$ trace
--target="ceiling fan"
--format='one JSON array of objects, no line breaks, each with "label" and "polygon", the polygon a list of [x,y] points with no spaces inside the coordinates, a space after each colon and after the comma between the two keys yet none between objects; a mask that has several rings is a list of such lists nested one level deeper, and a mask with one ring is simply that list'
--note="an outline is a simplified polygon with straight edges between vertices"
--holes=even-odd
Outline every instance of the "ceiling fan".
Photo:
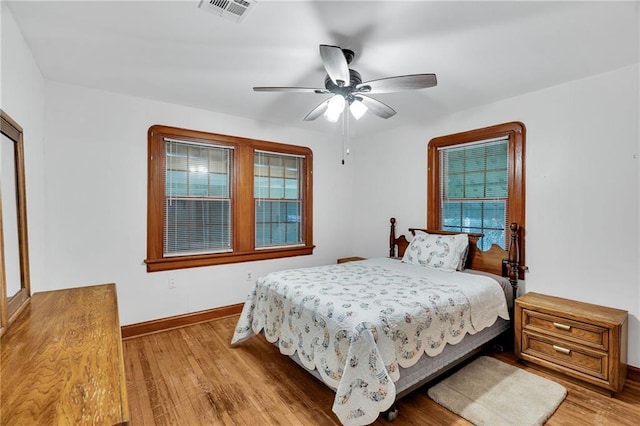
[{"label": "ceiling fan", "polygon": [[322,62],[327,73],[324,83],[324,88],[292,87],[254,87],[253,90],[259,92],[289,92],[323,94],[334,94],[331,98],[325,100],[305,116],[304,121],[314,120],[323,114],[328,121],[336,122],[347,105],[355,118],[359,119],[368,110],[380,117],[388,119],[397,113],[394,109],[380,101],[367,95],[420,89],[437,86],[436,74],[416,74],[390,77],[363,82],[360,73],[348,67],[355,55],[353,51],[335,46],[321,44],[319,48]]}]

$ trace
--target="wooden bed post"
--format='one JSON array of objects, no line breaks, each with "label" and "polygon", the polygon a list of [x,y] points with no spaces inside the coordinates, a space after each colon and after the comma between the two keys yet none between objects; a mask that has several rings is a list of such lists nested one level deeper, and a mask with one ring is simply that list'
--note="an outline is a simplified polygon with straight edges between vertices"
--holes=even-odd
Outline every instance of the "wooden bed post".
[{"label": "wooden bed post", "polygon": [[520,254],[518,238],[519,225],[516,223],[511,223],[510,227],[511,235],[508,256],[508,276],[513,292],[512,296],[513,308],[515,308],[515,301],[517,297],[519,272],[520,268],[519,259],[519,252]]},{"label": "wooden bed post", "polygon": [[389,241],[390,247],[389,257],[393,258],[394,256],[395,258],[395,246],[396,242],[395,233],[395,227],[396,219],[392,217],[390,220],[391,225],[390,226],[390,237]]}]

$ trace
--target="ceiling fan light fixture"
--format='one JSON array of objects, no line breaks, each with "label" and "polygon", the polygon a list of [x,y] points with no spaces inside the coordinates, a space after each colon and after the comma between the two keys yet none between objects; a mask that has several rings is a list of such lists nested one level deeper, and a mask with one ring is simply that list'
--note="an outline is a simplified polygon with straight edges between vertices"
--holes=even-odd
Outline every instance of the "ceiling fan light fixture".
[{"label": "ceiling fan light fixture", "polygon": [[335,95],[329,99],[327,108],[324,114],[325,118],[330,122],[337,122],[340,116],[344,109],[345,105],[345,98],[341,95]]},{"label": "ceiling fan light fixture", "polygon": [[353,116],[356,120],[358,120],[367,112],[368,108],[365,104],[358,99],[357,98],[351,102],[350,106],[350,110]]},{"label": "ceiling fan light fixture", "polygon": [[[324,88],[298,87],[254,87],[253,91],[266,92],[292,92],[322,94],[334,94],[331,99],[325,100],[304,117],[304,121],[312,121],[323,115],[329,122],[337,122],[348,103],[351,113],[357,119],[361,118],[367,111],[380,118],[387,119],[395,115],[396,111],[391,107],[369,95],[422,89],[437,86],[437,79],[435,74],[418,74],[402,75],[376,79],[363,82],[360,73],[348,67],[354,57],[353,51],[336,46],[321,44],[319,48],[322,64],[326,73],[324,81]],[[347,119],[349,112],[345,112],[344,122],[349,123]],[[209,0],[213,1],[232,1],[230,0]]]}]

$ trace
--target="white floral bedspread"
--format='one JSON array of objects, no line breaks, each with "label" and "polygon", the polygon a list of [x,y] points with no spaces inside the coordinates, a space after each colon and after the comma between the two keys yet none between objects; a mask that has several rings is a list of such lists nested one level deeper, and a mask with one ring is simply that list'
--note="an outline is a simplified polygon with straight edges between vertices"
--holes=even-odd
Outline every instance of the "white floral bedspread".
[{"label": "white floral bedspread", "polygon": [[488,277],[457,272],[444,272],[420,266],[404,264],[394,259],[381,258],[362,261],[270,273],[257,281],[245,304],[231,343],[235,345],[264,330],[265,337],[272,343],[279,341],[280,352],[287,355],[296,354],[308,369],[317,369],[325,383],[337,390],[332,410],[344,425],[364,425],[375,421],[380,412],[387,410],[395,400],[395,383],[399,378],[399,366],[410,367],[424,354],[431,356],[439,354],[447,343],[456,344],[468,333],[473,334],[494,323],[497,317],[509,318],[504,294],[498,283]]}]

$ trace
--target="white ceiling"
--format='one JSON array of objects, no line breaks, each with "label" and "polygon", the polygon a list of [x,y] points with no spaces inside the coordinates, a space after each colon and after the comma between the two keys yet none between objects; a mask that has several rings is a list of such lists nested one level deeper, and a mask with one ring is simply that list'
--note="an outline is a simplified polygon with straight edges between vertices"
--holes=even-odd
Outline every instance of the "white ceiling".
[{"label": "white ceiling", "polygon": [[414,91],[373,96],[394,108],[399,114],[387,120],[369,114],[351,125],[352,134],[359,135],[417,122],[637,63],[639,55],[639,22],[638,2],[574,2],[390,1],[282,1],[260,0],[241,24],[226,20],[198,8],[199,0],[163,1],[4,1],[8,4],[45,78],[52,80],[210,110],[278,124],[334,133],[339,124],[324,121],[303,122],[303,117],[328,96],[314,94],[253,92],[252,86],[292,86],[323,87],[325,73],[321,65],[318,44],[331,44],[355,50],[356,56],[350,67],[359,71],[365,80],[415,73],[437,73],[438,87]]}]

